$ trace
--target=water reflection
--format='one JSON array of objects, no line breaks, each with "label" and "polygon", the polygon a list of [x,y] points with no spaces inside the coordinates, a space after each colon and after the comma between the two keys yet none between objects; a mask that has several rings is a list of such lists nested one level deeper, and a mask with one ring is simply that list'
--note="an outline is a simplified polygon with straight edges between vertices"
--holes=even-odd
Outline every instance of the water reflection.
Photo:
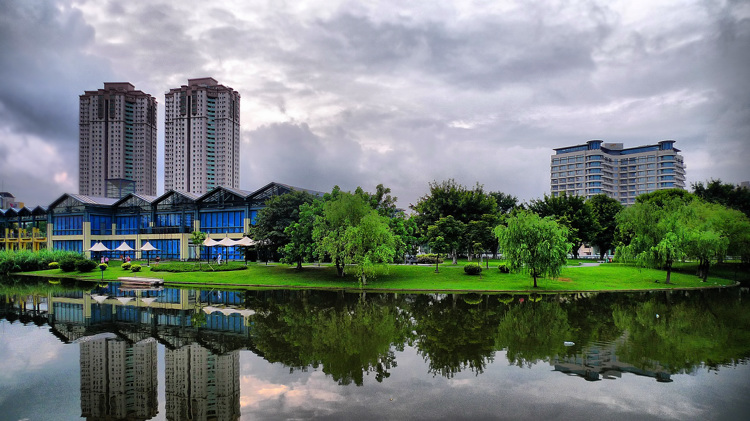
[{"label": "water reflection", "polygon": [[83,340],[80,342],[81,404],[81,414],[88,419],[113,419],[146,420],[157,415],[157,345],[155,340],[151,338],[134,344],[116,337],[102,337]]},{"label": "water reflection", "polygon": [[[364,386],[370,378],[377,383],[388,383],[407,347],[422,357],[430,377],[452,379],[464,372],[483,376],[498,356],[523,369],[542,364],[551,366],[555,376],[591,381],[619,379],[626,375],[658,382],[672,382],[676,375],[745,364],[750,354],[750,307],[739,289],[682,292],[552,295],[347,294],[342,292],[197,290],[168,288],[143,290],[123,289],[116,284],[34,284],[9,280],[0,286],[0,317],[12,322],[50,326],[50,332],[64,343],[78,343],[80,348],[81,416],[91,419],[153,419],[159,410],[157,378],[164,378],[164,408],[166,419],[240,419],[240,352],[250,352],[270,363],[282,364],[290,372],[322,371],[336,385]],[[164,346],[164,367],[158,367],[157,348]]]}]

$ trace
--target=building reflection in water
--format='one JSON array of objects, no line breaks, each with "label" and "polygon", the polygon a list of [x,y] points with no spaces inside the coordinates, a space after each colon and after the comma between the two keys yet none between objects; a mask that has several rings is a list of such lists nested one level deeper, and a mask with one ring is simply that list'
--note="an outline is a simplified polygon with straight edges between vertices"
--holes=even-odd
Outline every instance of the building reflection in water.
[{"label": "building reflection in water", "polygon": [[157,342],[152,338],[133,344],[120,338],[109,338],[85,339],[80,342],[81,404],[82,416],[89,420],[117,419],[128,420],[148,420],[158,413],[157,370]]},{"label": "building reflection in water", "polygon": [[239,351],[232,351],[223,355],[216,355],[197,344],[190,344],[176,350],[167,350],[165,357],[166,411],[168,420],[237,420],[240,414]]}]

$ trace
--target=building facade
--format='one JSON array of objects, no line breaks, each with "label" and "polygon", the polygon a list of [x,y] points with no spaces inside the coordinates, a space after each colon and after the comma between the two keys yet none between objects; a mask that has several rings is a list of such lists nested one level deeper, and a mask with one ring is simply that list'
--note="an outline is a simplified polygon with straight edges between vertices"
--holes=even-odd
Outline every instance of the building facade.
[{"label": "building facade", "polygon": [[232,188],[239,188],[240,166],[239,158],[240,138],[240,94],[231,88],[220,84],[213,78],[188,79],[188,84],[171,90],[165,94],[165,190],[176,190],[201,195],[220,185]]},{"label": "building facade", "polygon": [[685,189],[685,165],[679,149],[675,149],[673,140],[660,141],[656,144],[628,148],[624,148],[622,143],[605,143],[600,140],[592,140],[583,144],[554,149],[555,153],[551,158],[551,196],[558,196],[562,194],[582,196],[588,199],[598,194],[604,194],[619,201],[624,205],[633,204],[638,195],[659,190],[676,188]]},{"label": "building facade", "polygon": [[79,119],[79,194],[100,197],[119,198],[131,193],[150,195],[156,195],[157,175],[157,156],[156,99],[150,95],[138,90],[131,83],[104,83],[104,88],[96,91],[87,91],[80,96]]}]

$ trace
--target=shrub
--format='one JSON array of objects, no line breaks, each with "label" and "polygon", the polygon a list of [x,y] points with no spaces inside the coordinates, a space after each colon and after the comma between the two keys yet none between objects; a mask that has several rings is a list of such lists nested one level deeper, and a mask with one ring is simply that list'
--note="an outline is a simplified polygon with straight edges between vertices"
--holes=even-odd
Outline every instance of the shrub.
[{"label": "shrub", "polygon": [[439,258],[437,254],[422,254],[416,256],[416,262],[419,264],[430,264],[443,263],[443,259]]},{"label": "shrub", "polygon": [[137,264],[132,264],[131,267],[131,271],[134,272],[139,272],[141,269],[142,268],[141,265]]},{"label": "shrub", "polygon": [[121,268],[121,269],[126,270],[130,270],[131,268],[131,264],[130,262],[129,262],[122,263]]},{"label": "shrub", "polygon": [[478,275],[480,274],[482,270],[481,266],[477,263],[469,263],[464,266],[464,271],[466,274],[473,275]]},{"label": "shrub", "polygon": [[105,263],[100,263],[98,266],[101,271],[102,269],[102,271],[107,269],[108,267],[109,266]]},{"label": "shrub", "polygon": [[71,257],[67,257],[59,261],[60,269],[64,272],[71,272],[75,270],[76,270],[76,264],[78,259]]},{"label": "shrub", "polygon": [[506,274],[510,273],[510,270],[508,266],[504,264],[502,264],[498,266],[499,271],[502,273]]},{"label": "shrub", "polygon": [[89,272],[96,268],[97,268],[98,264],[95,261],[87,259],[81,259],[76,262],[75,268],[80,272]]},{"label": "shrub", "polygon": [[61,265],[57,262],[51,262],[48,264],[48,268],[51,269],[58,269],[60,266]]}]

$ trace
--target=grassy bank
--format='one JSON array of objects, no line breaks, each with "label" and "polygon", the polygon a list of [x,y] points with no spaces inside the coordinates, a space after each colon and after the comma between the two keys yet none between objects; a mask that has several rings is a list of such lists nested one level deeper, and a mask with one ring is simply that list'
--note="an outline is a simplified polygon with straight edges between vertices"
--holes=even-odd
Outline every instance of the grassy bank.
[{"label": "grassy bank", "polygon": [[[440,264],[440,273],[435,273],[435,266],[393,265],[367,284],[366,290],[418,291],[581,291],[644,290],[664,288],[694,288],[733,284],[735,280],[748,280],[750,276],[747,272],[739,272],[734,265],[716,269],[716,273],[720,273],[725,277],[711,276],[705,284],[695,274],[695,265],[681,264],[672,275],[672,285],[663,284],[666,275],[664,271],[638,268],[619,264],[603,264],[599,266],[582,265],[565,268],[558,279],[539,279],[539,289],[533,290],[530,276],[521,273],[503,274],[497,270],[498,261],[490,263],[490,268],[483,271],[481,277],[465,275],[462,261],[458,265]],[[332,266],[305,265],[301,271],[286,265],[250,263],[246,270],[197,272],[183,273],[157,272],[144,265],[142,272],[136,273],[120,269],[118,262],[114,262],[103,274],[98,271],[86,273],[71,272],[65,273],[58,269],[28,273],[36,276],[63,277],[97,280],[113,281],[122,276],[128,276],[160,278],[170,285],[207,285],[227,287],[316,288],[327,289],[358,289],[359,285],[353,276],[338,278]],[[230,265],[244,266],[244,264],[231,262]]]}]

